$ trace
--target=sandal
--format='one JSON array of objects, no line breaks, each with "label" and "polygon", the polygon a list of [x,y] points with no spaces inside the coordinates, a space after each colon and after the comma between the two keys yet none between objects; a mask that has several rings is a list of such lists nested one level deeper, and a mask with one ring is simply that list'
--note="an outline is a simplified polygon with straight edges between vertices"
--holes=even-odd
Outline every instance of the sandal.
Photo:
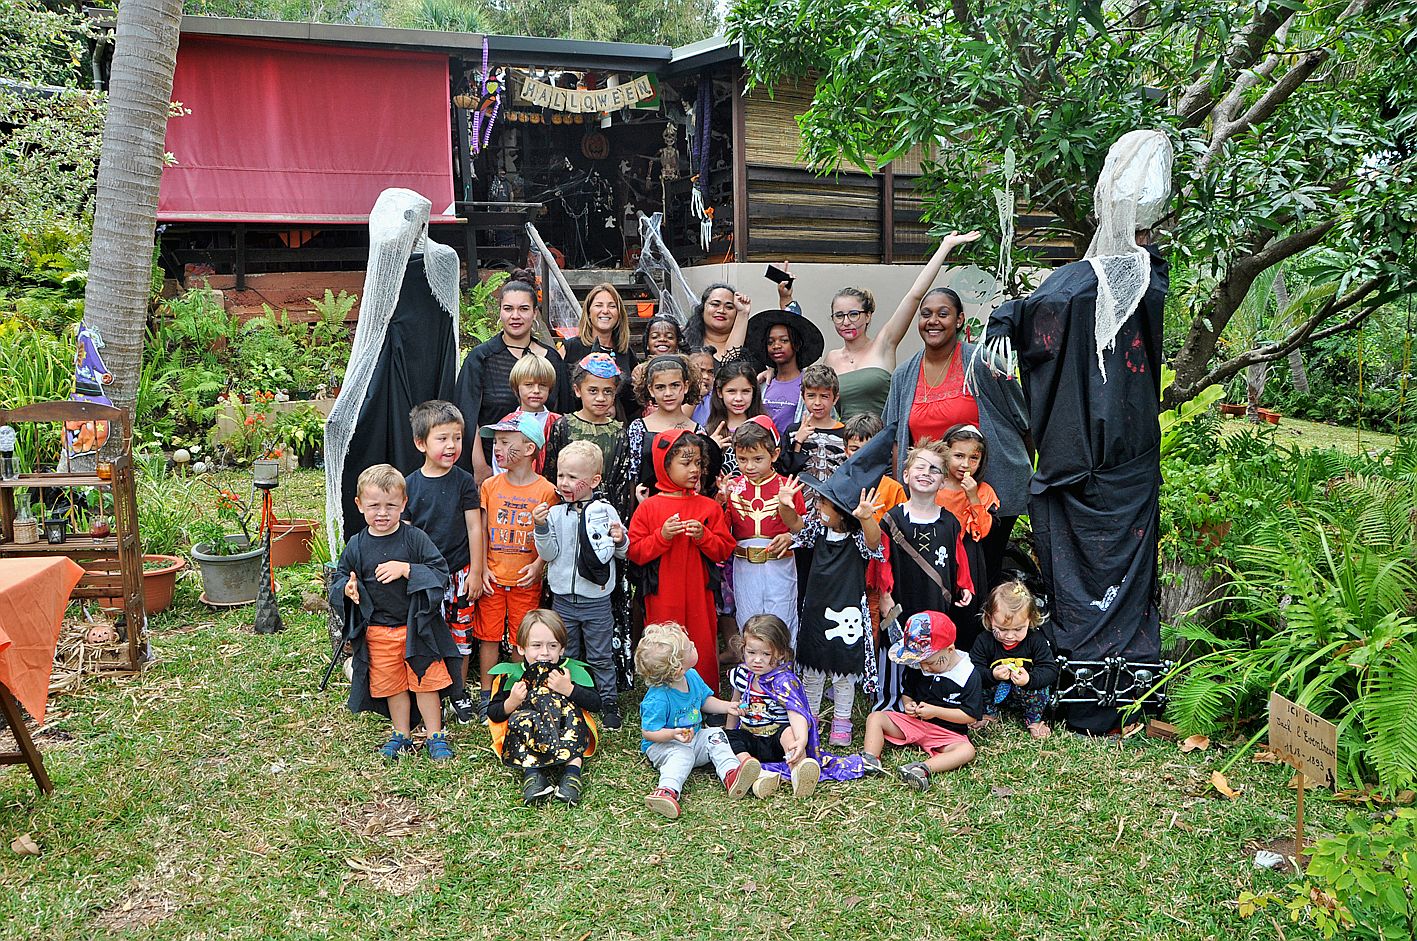
[{"label": "sandal", "polygon": [[412,739],[398,732],[394,732],[390,739],[379,749],[380,754],[389,761],[396,761],[405,756],[413,753],[415,749]]}]

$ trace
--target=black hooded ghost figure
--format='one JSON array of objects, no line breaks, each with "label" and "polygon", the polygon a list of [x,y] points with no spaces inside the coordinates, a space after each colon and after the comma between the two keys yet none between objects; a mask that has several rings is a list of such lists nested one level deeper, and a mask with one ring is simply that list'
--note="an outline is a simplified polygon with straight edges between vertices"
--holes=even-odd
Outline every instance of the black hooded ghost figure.
[{"label": "black hooded ghost figure", "polygon": [[[1044,624],[1057,651],[1071,660],[1096,660],[1118,655],[1133,661],[1155,661],[1160,654],[1159,616],[1156,604],[1160,471],[1159,403],[1162,357],[1163,306],[1168,287],[1168,265],[1150,245],[1150,280],[1139,306],[1122,325],[1112,346],[1098,355],[1095,339],[1098,279],[1087,259],[1056,269],[1030,297],[1004,303],[988,321],[986,341],[1008,336],[1018,357],[1039,464],[1031,482],[1029,514],[1043,578],[1052,590],[1052,617]],[[1085,703],[1069,706],[1065,718],[1071,727],[1096,734],[1117,726],[1117,709]]]}]

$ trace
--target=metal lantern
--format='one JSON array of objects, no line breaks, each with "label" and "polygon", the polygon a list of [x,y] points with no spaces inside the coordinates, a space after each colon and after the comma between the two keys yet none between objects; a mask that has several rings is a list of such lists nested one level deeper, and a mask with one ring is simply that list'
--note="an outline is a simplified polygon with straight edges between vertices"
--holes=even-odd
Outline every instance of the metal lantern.
[{"label": "metal lantern", "polygon": [[51,516],[44,521],[44,532],[46,540],[49,544],[56,545],[65,543],[67,536],[67,519],[62,516]]},{"label": "metal lantern", "polygon": [[17,441],[17,435],[15,429],[8,425],[0,426],[0,479],[11,480],[18,478],[14,457]]},{"label": "metal lantern", "polygon": [[261,459],[253,462],[254,487],[266,490],[273,490],[278,486],[279,462],[275,460]]}]

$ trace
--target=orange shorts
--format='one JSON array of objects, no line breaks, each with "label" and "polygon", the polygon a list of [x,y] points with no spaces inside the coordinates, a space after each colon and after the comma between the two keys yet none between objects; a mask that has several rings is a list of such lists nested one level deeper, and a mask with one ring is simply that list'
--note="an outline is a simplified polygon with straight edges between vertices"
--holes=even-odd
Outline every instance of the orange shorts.
[{"label": "orange shorts", "polygon": [[451,679],[443,659],[436,660],[426,669],[421,681],[406,660],[406,627],[370,625],[366,628],[366,641],[370,660],[369,675],[370,696],[377,698],[385,698],[407,691],[416,693],[441,691],[451,685]]},{"label": "orange shorts", "polygon": [[491,593],[482,595],[477,601],[473,635],[479,642],[499,642],[505,639],[514,644],[517,631],[526,615],[540,605],[542,586],[540,582],[530,586],[519,587],[495,585]]}]

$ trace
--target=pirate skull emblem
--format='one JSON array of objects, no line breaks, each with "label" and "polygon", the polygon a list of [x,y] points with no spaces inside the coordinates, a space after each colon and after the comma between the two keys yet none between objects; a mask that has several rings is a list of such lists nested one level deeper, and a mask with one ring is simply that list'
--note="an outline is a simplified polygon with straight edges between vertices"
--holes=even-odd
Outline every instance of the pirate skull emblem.
[{"label": "pirate skull emblem", "polygon": [[839,640],[848,646],[855,645],[861,638],[863,631],[863,623],[861,611],[858,607],[850,607],[839,611],[828,608],[825,611],[825,617],[837,625],[833,628],[829,629],[824,633],[828,639]]}]

